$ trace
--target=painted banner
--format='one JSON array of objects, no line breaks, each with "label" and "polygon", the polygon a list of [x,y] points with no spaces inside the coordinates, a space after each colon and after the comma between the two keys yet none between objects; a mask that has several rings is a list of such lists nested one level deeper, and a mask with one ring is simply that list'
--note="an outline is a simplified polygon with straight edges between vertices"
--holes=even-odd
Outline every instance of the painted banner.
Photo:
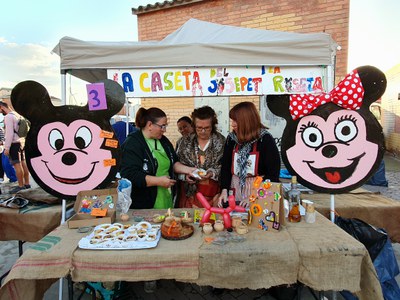
[{"label": "painted banner", "polygon": [[316,67],[316,66],[287,67],[271,66],[253,66],[249,67],[185,68],[135,69],[108,69],[108,78],[117,82],[123,87],[127,97],[180,97],[233,96],[244,96],[274,94],[301,93],[316,93],[326,91],[327,72],[325,66]]}]

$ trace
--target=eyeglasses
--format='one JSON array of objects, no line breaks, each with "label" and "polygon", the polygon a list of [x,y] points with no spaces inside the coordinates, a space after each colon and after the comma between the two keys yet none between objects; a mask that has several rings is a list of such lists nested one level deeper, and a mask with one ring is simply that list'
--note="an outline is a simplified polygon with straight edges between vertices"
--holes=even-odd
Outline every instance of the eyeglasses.
[{"label": "eyeglasses", "polygon": [[161,130],[166,131],[168,125],[166,124],[160,125],[156,123],[151,123],[154,125],[158,126]]},{"label": "eyeglasses", "polygon": [[211,127],[197,127],[196,125],[196,130],[201,132],[205,132],[211,130]]}]

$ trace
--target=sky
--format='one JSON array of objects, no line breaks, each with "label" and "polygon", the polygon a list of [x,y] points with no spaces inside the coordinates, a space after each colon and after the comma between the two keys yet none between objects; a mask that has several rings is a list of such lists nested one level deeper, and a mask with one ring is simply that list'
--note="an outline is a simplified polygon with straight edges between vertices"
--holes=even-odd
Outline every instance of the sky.
[{"label": "sky", "polygon": [[[26,80],[35,80],[44,85],[52,96],[61,98],[61,82],[59,68],[59,57],[51,52],[62,37],[67,36],[89,41],[137,41],[137,17],[133,15],[130,8],[157,2],[157,0],[63,0],[57,1],[7,0],[2,1],[0,23],[0,88],[12,88],[19,82]],[[398,14],[400,10],[400,0],[350,0],[350,22],[348,71],[365,64],[374,65],[384,71],[400,63],[400,23]],[[71,89],[69,94],[77,103],[81,102],[74,97],[81,92],[77,79],[67,76],[67,85],[71,84]]]}]

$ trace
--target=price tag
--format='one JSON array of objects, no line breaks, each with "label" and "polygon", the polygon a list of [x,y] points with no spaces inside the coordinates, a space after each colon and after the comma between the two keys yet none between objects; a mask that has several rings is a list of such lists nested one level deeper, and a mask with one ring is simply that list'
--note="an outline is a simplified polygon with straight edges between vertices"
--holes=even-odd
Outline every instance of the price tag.
[{"label": "price tag", "polygon": [[99,217],[103,217],[107,215],[107,209],[95,208],[93,208],[91,212],[91,215],[94,216]]},{"label": "price tag", "polygon": [[105,94],[105,88],[104,83],[95,83],[91,84],[86,84],[88,99],[88,106],[89,110],[106,110],[107,108],[107,102]]}]

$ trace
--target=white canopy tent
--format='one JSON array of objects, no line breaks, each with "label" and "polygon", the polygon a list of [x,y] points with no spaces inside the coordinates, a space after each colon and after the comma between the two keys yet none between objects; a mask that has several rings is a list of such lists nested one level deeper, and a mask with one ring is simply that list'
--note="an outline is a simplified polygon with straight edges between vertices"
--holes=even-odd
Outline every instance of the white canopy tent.
[{"label": "white canopy tent", "polygon": [[107,69],[144,69],[174,67],[214,67],[249,66],[333,66],[337,45],[330,35],[325,33],[311,33],[307,34],[262,30],[222,25],[191,19],[161,41],[145,42],[101,42],[83,41],[69,37],[63,37],[52,51],[60,56],[60,69],[63,74],[67,73],[89,82],[107,78]]}]

